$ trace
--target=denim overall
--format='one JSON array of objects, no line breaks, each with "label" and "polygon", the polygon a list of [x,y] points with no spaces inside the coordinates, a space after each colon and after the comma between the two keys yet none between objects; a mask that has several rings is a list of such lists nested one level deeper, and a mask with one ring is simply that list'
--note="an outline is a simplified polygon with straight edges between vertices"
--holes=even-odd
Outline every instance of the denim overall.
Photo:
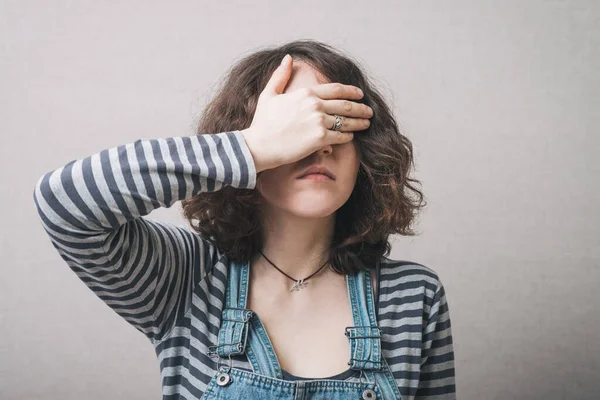
[{"label": "denim overall", "polygon": [[[256,313],[246,307],[249,277],[249,262],[230,262],[226,291],[226,303],[222,313],[222,319],[216,346],[211,346],[209,355],[217,358],[217,371],[211,380],[202,398],[206,400],[221,399],[306,399],[321,400],[362,399],[366,400],[381,399],[402,399],[388,365],[381,352],[381,332],[376,322],[375,310],[370,271],[364,269],[354,275],[346,275],[346,279],[354,325],[345,329],[345,334],[348,338],[350,347],[349,369],[360,371],[360,382],[353,382],[330,379],[284,380],[281,368],[265,328]],[[231,367],[231,356],[245,354],[252,367],[253,372]],[[222,365],[221,361],[229,359],[228,365]]]}]

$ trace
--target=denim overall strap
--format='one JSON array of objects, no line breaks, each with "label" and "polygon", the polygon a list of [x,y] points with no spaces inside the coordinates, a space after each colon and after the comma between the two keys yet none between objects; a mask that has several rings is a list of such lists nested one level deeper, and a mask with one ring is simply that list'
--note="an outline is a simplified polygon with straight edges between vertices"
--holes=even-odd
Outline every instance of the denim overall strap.
[{"label": "denim overall strap", "polygon": [[[249,331],[248,339],[249,345],[246,352],[248,360],[252,366],[254,373],[278,379],[283,379],[283,373],[271,342],[268,336],[266,329],[256,314],[250,321],[251,327]],[[240,275],[241,279],[240,284],[241,289],[239,299],[239,307],[246,308],[249,277],[249,261],[236,265],[236,269],[240,268]]]},{"label": "denim overall strap", "polygon": [[246,350],[248,340],[249,322],[255,312],[244,308],[247,296],[248,278],[247,270],[242,269],[237,263],[231,261],[229,269],[226,290],[226,305],[222,313],[221,326],[218,335],[218,344],[210,350],[221,357],[243,354]]},{"label": "denim overall strap", "polygon": [[355,274],[346,276],[355,327],[346,327],[346,335],[350,343],[351,357],[349,364],[351,369],[359,369],[369,382],[375,383],[381,392],[384,399],[402,399],[401,394],[387,363],[382,354],[381,331],[377,324],[374,298],[371,279],[371,271],[365,268]]},{"label": "denim overall strap", "polygon": [[222,324],[220,329],[217,350],[220,357],[245,353],[252,367],[254,373],[275,378],[283,379],[283,373],[264,326],[256,314],[251,310],[246,308],[249,282],[249,261],[239,262],[232,261],[229,265],[226,293],[226,306],[222,313]]},{"label": "denim overall strap", "polygon": [[374,301],[371,288],[371,283],[370,270],[366,269],[362,269],[358,273],[346,276],[351,307],[355,326],[347,327],[345,333],[349,340],[351,357],[349,364],[351,369],[360,370],[381,370],[383,367],[381,349],[381,332],[376,322]]}]

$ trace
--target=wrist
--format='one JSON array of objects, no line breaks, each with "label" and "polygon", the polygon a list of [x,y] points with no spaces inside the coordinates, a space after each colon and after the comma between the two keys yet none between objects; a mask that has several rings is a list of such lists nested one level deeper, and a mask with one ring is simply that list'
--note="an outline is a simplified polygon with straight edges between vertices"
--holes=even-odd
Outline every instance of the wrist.
[{"label": "wrist", "polygon": [[256,149],[259,148],[259,144],[257,144],[257,137],[256,133],[251,130],[251,128],[247,128],[239,131],[242,135],[251,154],[254,162],[255,168],[257,174],[262,171],[268,168],[260,162]]}]

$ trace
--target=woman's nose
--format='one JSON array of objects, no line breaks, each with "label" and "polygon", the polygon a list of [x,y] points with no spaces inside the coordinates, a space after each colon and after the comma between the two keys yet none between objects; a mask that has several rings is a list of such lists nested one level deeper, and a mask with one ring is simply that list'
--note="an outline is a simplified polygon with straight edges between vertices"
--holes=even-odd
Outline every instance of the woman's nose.
[{"label": "woman's nose", "polygon": [[326,154],[331,154],[332,150],[333,152],[333,147],[331,145],[327,145],[318,150],[319,153]]}]

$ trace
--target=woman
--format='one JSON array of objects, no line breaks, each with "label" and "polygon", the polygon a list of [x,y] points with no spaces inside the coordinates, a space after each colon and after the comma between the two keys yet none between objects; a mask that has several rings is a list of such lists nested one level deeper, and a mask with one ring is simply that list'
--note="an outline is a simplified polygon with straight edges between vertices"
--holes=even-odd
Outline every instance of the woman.
[{"label": "woman", "polygon": [[[262,398],[369,399],[455,398],[454,359],[449,313],[444,288],[435,271],[417,263],[389,259],[389,234],[415,235],[409,227],[424,201],[409,174],[413,162],[411,142],[401,134],[388,106],[355,62],[324,43],[304,39],[249,55],[232,68],[223,87],[204,112],[197,135],[143,140],[111,148],[68,164],[39,178],[33,196],[43,225],[63,260],[97,296],[153,342],[161,367],[163,398],[207,399]],[[156,208],[170,206],[181,200],[184,214],[194,231],[144,217]]]}]

